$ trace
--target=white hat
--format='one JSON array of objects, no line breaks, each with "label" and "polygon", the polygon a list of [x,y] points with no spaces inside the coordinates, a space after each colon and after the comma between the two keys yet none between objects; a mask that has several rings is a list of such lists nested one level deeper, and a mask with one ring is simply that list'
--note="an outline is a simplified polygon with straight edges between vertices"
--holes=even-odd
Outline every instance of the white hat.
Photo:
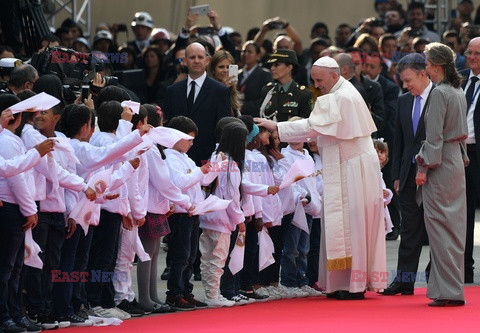
[{"label": "white hat", "polygon": [[133,20],[131,24],[132,27],[139,26],[144,26],[148,27],[152,29],[154,28],[153,20],[150,14],[146,12],[136,12]]},{"label": "white hat", "polygon": [[13,68],[18,66],[22,64],[22,60],[15,58],[3,58],[1,59],[0,60],[0,67],[3,68],[9,68],[13,69]]},{"label": "white hat", "polygon": [[168,31],[166,29],[162,28],[156,28],[152,30],[150,37],[150,42],[153,42],[161,40],[167,40],[169,43],[170,41],[170,35]]},{"label": "white hat", "polygon": [[337,62],[332,58],[327,56],[323,57],[322,57],[315,61],[316,62],[312,65],[315,66],[331,68],[339,68],[339,66]]},{"label": "white hat", "polygon": [[104,39],[108,40],[111,42],[113,41],[113,37],[110,31],[106,30],[99,30],[94,37],[94,44],[99,40]]}]

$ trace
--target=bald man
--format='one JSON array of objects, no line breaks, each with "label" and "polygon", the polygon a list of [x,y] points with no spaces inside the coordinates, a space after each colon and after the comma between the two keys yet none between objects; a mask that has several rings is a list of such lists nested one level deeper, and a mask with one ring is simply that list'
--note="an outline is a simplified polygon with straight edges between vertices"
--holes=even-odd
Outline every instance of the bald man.
[{"label": "bald man", "polygon": [[170,86],[166,90],[166,95],[164,103],[162,107],[165,117],[168,120],[176,116],[185,116],[192,119],[198,127],[199,132],[192,147],[189,151],[189,156],[200,166],[202,162],[208,160],[215,147],[214,130],[218,120],[226,116],[232,116],[229,90],[225,85],[207,76],[206,69],[210,61],[210,57],[203,46],[199,43],[195,42],[187,46],[185,54],[186,60],[186,64],[189,73],[187,79],[176,83]]},{"label": "bald man", "polygon": [[264,119],[256,119],[259,125],[272,130],[278,130],[280,140],[286,142],[300,142],[316,140],[323,156],[324,199],[322,233],[319,274],[319,287],[325,287],[329,297],[342,300],[353,299],[363,299],[365,289],[379,291],[384,289],[387,281],[384,226],[384,211],[380,168],[377,155],[370,136],[376,129],[369,111],[362,97],[352,84],[340,76],[340,69],[336,61],[328,56],[317,60],[312,67],[312,78],[316,87],[321,93],[309,118],[293,122],[276,122]]}]

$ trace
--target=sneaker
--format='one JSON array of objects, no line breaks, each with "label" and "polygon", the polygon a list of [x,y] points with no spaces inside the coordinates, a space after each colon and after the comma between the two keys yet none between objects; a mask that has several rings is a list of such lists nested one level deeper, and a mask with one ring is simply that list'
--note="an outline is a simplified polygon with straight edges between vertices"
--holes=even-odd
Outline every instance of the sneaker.
[{"label": "sneaker", "polygon": [[12,319],[7,320],[7,321],[0,325],[0,328],[1,332],[10,333],[20,333],[27,332],[27,330],[23,327],[18,326]]},{"label": "sneaker", "polygon": [[111,308],[112,311],[117,314],[115,317],[121,320],[126,320],[131,318],[132,316],[130,314],[123,310],[117,307],[113,307],[115,308]]},{"label": "sneaker", "polygon": [[83,308],[82,308],[75,314],[79,317],[86,320],[88,319],[89,315],[92,315],[93,317],[93,314],[89,314],[89,311],[87,309]]},{"label": "sneaker", "polygon": [[176,296],[178,297],[167,297],[166,303],[171,306],[175,308],[178,311],[186,311],[193,310],[195,309],[195,305],[188,302],[185,298],[181,296]]},{"label": "sneaker", "polygon": [[238,294],[229,299],[230,301],[234,301],[235,303],[235,305],[242,305],[249,304],[256,301],[253,299],[251,299],[241,294]]},{"label": "sneaker", "polygon": [[15,323],[18,327],[23,328],[28,332],[33,332],[33,333],[37,332],[41,332],[43,329],[43,327],[37,324],[32,322],[27,316],[25,316]]},{"label": "sneaker", "polygon": [[36,324],[42,326],[43,330],[58,329],[59,327],[59,323],[49,315],[41,313],[42,314],[32,315],[30,318],[32,322]]},{"label": "sneaker", "polygon": [[323,295],[321,291],[318,291],[311,287],[306,285],[299,287],[300,290],[309,294],[309,296],[319,296]]},{"label": "sneaker", "polygon": [[118,308],[126,312],[132,316],[130,317],[140,317],[144,315],[145,315],[145,311],[144,311],[138,307],[138,303],[136,301],[128,302],[128,300],[124,299],[121,303],[117,305],[117,309]]},{"label": "sneaker", "polygon": [[265,295],[261,295],[257,293],[253,290],[247,291],[240,290],[240,293],[246,297],[249,298],[253,299],[258,302],[261,302],[269,300],[269,296]]},{"label": "sneaker", "polygon": [[117,312],[112,308],[108,308],[108,309],[100,307],[101,306],[97,306],[90,309],[90,310],[93,316],[97,317],[106,318],[116,318],[121,319],[117,316],[119,316],[119,313]]},{"label": "sneaker", "polygon": [[229,300],[220,295],[219,297],[210,299],[206,297],[205,300],[205,304],[212,308],[219,307],[230,307],[236,304],[236,302],[232,300]]},{"label": "sneaker", "polygon": [[203,308],[207,308],[208,306],[206,303],[199,301],[195,299],[193,294],[190,294],[184,297],[186,301],[195,306],[195,308],[199,309]]},{"label": "sneaker", "polygon": [[75,326],[82,327],[93,326],[93,322],[90,320],[86,320],[74,314],[67,314],[67,315],[57,318],[58,323],[59,321],[59,325],[60,327],[60,323],[68,321],[69,323],[70,321],[70,326]]}]

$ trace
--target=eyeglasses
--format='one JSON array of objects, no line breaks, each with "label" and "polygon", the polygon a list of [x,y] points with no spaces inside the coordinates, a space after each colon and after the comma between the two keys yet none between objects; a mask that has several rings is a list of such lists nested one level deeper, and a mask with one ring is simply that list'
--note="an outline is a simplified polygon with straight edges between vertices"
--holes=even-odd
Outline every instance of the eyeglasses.
[{"label": "eyeglasses", "polygon": [[467,51],[464,53],[466,57],[471,56],[478,57],[480,56],[480,52],[472,51]]}]

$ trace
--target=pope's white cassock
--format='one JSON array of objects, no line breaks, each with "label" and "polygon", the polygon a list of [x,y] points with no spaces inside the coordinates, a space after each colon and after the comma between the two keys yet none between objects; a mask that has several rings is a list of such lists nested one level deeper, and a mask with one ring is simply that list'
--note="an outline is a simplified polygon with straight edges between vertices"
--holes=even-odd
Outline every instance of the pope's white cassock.
[{"label": "pope's white cassock", "polygon": [[338,82],[334,85],[329,94],[319,97],[309,118],[293,122],[278,123],[278,130],[281,142],[295,142],[311,140],[316,138],[323,155],[324,199],[319,274],[319,287],[326,288],[327,293],[344,290],[354,293],[369,290],[379,291],[385,288],[387,283],[384,214],[384,209],[379,161],[370,136],[376,129],[369,111],[362,97],[350,82],[339,76]]}]

